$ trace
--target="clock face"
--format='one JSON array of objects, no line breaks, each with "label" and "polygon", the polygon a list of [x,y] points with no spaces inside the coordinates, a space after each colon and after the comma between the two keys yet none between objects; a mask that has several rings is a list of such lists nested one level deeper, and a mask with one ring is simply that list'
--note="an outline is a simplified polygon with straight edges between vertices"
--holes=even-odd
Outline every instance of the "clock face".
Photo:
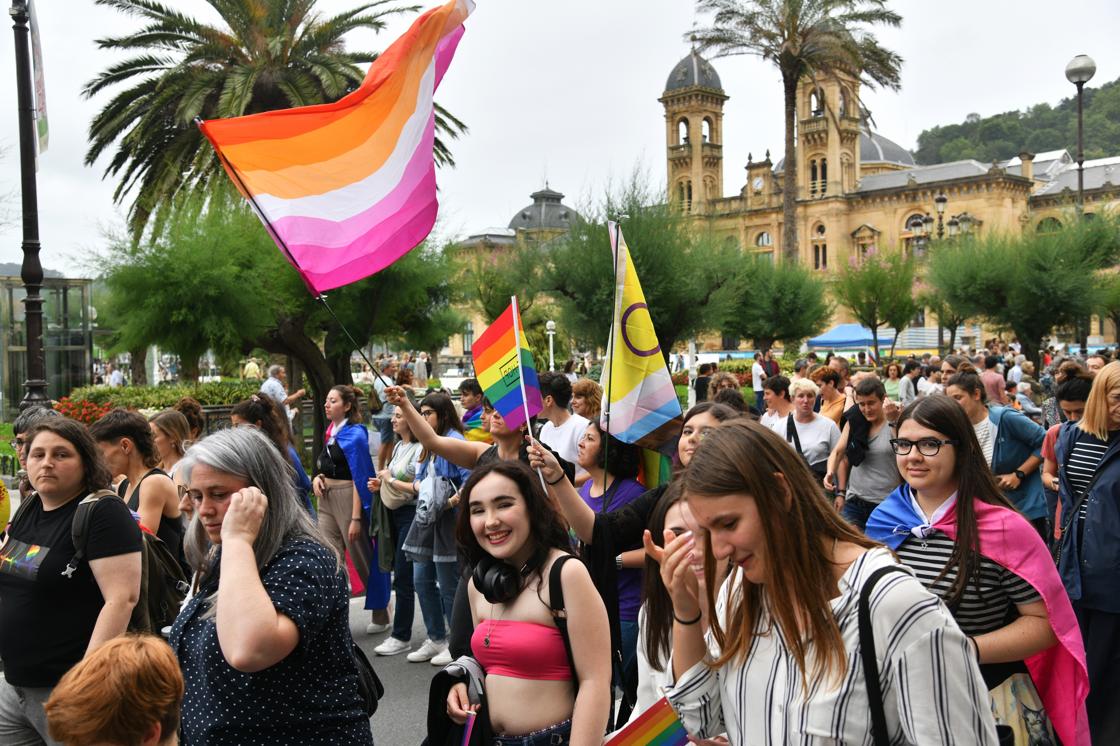
[{"label": "clock face", "polygon": [[761,176],[756,176],[753,181],[752,184],[754,191],[758,192],[762,191],[764,181]]}]

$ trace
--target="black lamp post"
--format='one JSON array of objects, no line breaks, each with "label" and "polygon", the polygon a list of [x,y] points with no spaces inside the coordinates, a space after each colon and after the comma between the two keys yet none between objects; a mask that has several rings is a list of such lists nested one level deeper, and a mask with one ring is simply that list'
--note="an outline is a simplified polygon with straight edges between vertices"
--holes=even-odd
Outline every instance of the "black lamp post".
[{"label": "black lamp post", "polygon": [[941,190],[934,199],[937,216],[937,237],[939,240],[943,238],[945,229],[943,220],[943,216],[947,205],[948,199],[947,195]]},{"label": "black lamp post", "polygon": [[26,372],[25,393],[20,405],[21,409],[47,402],[42,330],[42,299],[40,294],[43,272],[39,257],[40,250],[37,209],[35,112],[32,96],[32,80],[30,46],[29,11],[27,0],[14,0],[9,13],[13,20],[17,81],[17,106],[20,146],[22,221],[23,232],[21,277],[25,287]]},{"label": "black lamp post", "polygon": [[[1067,79],[1077,87],[1078,136],[1078,146],[1076,159],[1078,166],[1077,210],[1079,218],[1084,216],[1084,196],[1083,165],[1084,161],[1083,142],[1083,90],[1085,83],[1092,79],[1096,71],[1096,64],[1089,56],[1082,54],[1075,57],[1068,63],[1065,72]],[[1087,341],[1091,319],[1086,319],[1081,331],[1080,352],[1083,358],[1088,354]]]},{"label": "black lamp post", "polygon": [[1092,79],[1096,71],[1095,62],[1088,56],[1083,54],[1075,57],[1068,63],[1065,72],[1067,79],[1077,87],[1078,138],[1078,147],[1076,160],[1078,165],[1078,186],[1077,207],[1079,215],[1083,213],[1084,203],[1083,164],[1084,160],[1083,143],[1083,90],[1085,83]]}]

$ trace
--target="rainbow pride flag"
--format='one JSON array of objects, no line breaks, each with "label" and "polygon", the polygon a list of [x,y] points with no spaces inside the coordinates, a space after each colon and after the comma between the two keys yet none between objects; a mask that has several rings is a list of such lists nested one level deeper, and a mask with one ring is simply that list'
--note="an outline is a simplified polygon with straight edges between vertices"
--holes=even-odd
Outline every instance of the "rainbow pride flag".
[{"label": "rainbow pride flag", "polygon": [[614,319],[608,346],[608,360],[603,370],[601,385],[604,391],[602,422],[609,432],[623,442],[635,443],[645,448],[657,450],[680,435],[682,410],[658,341],[637,273],[624,238],[616,223],[610,221],[608,225],[616,266],[616,289]]},{"label": "rainbow pride flag", "polygon": [[425,239],[435,223],[438,208],[433,150],[435,132],[434,93],[449,65],[464,30],[462,23],[473,8],[472,0],[455,0],[425,13],[371,65],[360,87],[336,102],[199,123],[202,132],[210,140],[230,178],[249,202],[284,255],[315,294],[352,283],[389,266]]},{"label": "rainbow pride flag", "polygon": [[676,713],[664,696],[606,742],[603,746],[684,746],[689,743],[687,734]]},{"label": "rainbow pride flag", "polygon": [[513,296],[509,307],[473,342],[472,355],[477,379],[486,396],[511,430],[515,430],[542,409],[542,400],[532,355],[525,341],[516,296]]}]

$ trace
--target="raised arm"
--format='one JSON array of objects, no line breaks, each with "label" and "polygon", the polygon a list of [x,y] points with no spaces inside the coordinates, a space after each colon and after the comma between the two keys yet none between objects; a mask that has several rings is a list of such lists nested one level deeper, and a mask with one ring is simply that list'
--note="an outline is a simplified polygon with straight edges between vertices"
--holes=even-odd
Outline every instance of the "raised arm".
[{"label": "raised arm", "polygon": [[453,464],[466,469],[472,469],[476,464],[479,457],[490,447],[488,444],[443,436],[437,433],[411,403],[403,388],[395,386],[385,388],[385,396],[388,401],[399,408],[413,435],[422,445],[427,452],[441,456]]},{"label": "raised arm", "polygon": [[592,541],[595,518],[595,511],[583,501],[573,485],[566,478],[557,458],[547,449],[534,439],[530,438],[529,454],[531,467],[539,469],[546,483],[549,495],[556,500],[562,512],[579,539],[586,544]]}]

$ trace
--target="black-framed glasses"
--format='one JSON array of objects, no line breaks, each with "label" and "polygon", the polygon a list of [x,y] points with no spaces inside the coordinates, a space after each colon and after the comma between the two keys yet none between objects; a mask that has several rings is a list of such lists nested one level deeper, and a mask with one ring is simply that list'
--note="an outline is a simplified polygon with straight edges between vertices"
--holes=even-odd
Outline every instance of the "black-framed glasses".
[{"label": "black-framed glasses", "polygon": [[917,446],[919,453],[924,456],[931,457],[936,456],[943,445],[957,445],[959,441],[952,439],[946,439],[924,438],[915,441],[899,438],[889,440],[895,455],[908,455],[914,446]]}]

